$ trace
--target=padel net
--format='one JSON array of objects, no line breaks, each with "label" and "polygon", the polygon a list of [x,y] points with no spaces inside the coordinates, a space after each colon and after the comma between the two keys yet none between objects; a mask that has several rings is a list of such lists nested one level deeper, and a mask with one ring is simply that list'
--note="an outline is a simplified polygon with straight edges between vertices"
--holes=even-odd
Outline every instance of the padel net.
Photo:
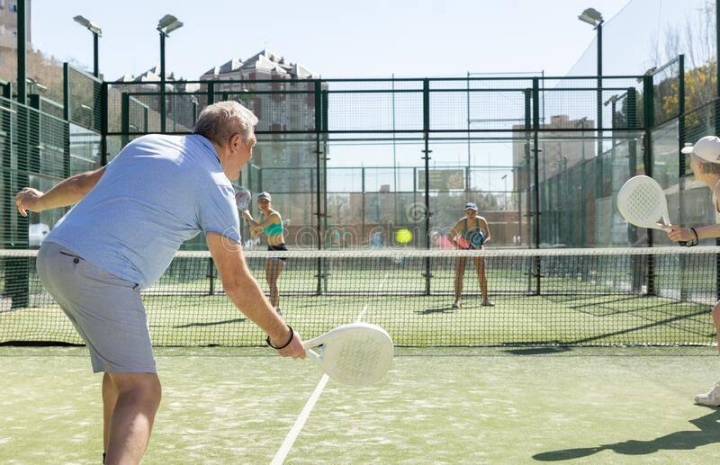
[{"label": "padel net", "polygon": [[[649,248],[577,249],[499,249],[472,251],[398,249],[335,251],[246,252],[247,262],[262,286],[266,259],[278,256],[288,257],[285,270],[279,282],[281,303],[285,319],[307,339],[363,317],[362,321],[383,327],[391,336],[396,346],[415,347],[566,345],[573,346],[636,345],[713,345],[714,333],[708,311],[718,297],[718,247],[684,247]],[[156,346],[208,346],[251,347],[264,345],[264,335],[228,301],[223,292],[221,280],[207,252],[179,252],[163,277],[143,293],[151,333]],[[7,291],[0,301],[0,343],[81,343],[73,327],[41,285],[35,272],[35,251],[4,251],[0,257],[0,275]],[[497,306],[483,307],[475,268],[481,259],[486,269],[490,297]],[[455,267],[461,259],[467,260],[463,281],[463,306],[458,309],[451,308],[456,281]]]}]

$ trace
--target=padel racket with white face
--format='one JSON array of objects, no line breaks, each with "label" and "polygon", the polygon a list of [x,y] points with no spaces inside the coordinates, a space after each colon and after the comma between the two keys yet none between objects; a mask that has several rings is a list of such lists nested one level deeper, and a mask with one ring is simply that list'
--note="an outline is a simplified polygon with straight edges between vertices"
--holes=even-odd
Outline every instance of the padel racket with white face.
[{"label": "padel racket with white face", "polygon": [[394,344],[389,334],[382,328],[376,325],[365,323],[352,323],[337,327],[326,333],[304,343],[306,354],[318,364],[330,378],[345,384],[357,386],[367,386],[375,383],[385,375],[391,366],[394,352]]},{"label": "padel racket with white face", "polygon": [[[657,229],[668,231],[671,224],[665,193],[659,183],[650,177],[643,175],[638,175],[628,180],[621,188],[618,193],[617,200],[618,210],[626,220],[637,227]],[[679,242],[680,245],[685,245],[685,242]]]},{"label": "padel racket with white face", "polygon": [[237,207],[240,211],[247,210],[250,206],[252,198],[250,190],[244,189],[240,189],[236,191],[235,198]]},{"label": "padel racket with white face", "polygon": [[671,224],[665,195],[661,186],[653,179],[644,175],[640,175],[631,178],[619,189],[617,200],[618,210],[625,219],[632,224],[639,227],[667,230],[667,226]]}]

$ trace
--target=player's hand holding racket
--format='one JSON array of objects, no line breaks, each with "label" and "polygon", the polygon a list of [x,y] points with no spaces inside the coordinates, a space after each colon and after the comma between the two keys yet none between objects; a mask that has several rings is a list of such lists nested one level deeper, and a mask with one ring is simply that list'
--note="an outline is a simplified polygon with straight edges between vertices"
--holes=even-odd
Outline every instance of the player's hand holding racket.
[{"label": "player's hand holding racket", "polygon": [[[618,209],[622,216],[630,223],[638,227],[649,229],[659,229],[671,234],[674,228],[670,220],[666,197],[662,188],[654,179],[644,175],[639,175],[628,180],[621,188],[618,193],[617,200]],[[684,241],[679,241],[680,245],[686,245]]]},{"label": "player's hand holding racket", "polygon": [[668,236],[670,239],[681,244],[681,245],[692,246],[697,245],[699,238],[698,234],[695,228],[691,228],[683,227],[675,225],[671,225],[667,230]]},{"label": "player's hand holding racket", "polygon": [[273,340],[269,335],[266,340],[266,344],[274,349],[276,349],[279,355],[283,357],[299,358],[304,359],[306,355],[305,346],[302,341],[300,335],[293,330],[292,327],[288,326],[290,330],[284,341]]},{"label": "player's hand holding racket", "polygon": [[365,323],[353,323],[340,326],[324,334],[304,343],[308,357],[315,361],[330,378],[342,383],[357,386],[367,386],[375,383],[385,375],[391,366],[394,352],[394,344],[389,334],[382,328],[376,325]]}]

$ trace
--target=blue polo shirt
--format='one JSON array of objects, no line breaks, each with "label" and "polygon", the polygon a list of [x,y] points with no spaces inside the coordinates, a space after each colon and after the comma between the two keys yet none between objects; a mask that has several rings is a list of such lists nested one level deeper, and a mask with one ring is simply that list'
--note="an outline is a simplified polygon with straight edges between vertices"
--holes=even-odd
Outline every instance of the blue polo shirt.
[{"label": "blue polo shirt", "polygon": [[57,223],[45,240],[63,245],[96,266],[119,277],[138,284],[142,290],[155,282],[167,268],[180,245],[200,233],[217,232],[233,242],[241,243],[239,216],[235,205],[234,190],[229,179],[223,173],[217,152],[210,141],[199,135],[180,136],[146,135],[131,142],[107,165],[105,173],[93,189]]}]

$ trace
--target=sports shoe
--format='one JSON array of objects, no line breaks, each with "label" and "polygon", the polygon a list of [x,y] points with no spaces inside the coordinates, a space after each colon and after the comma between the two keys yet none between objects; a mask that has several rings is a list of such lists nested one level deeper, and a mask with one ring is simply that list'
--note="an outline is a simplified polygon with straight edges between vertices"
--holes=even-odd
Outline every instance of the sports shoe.
[{"label": "sports shoe", "polygon": [[482,306],[490,307],[494,307],[495,305],[492,301],[488,300],[484,300],[486,301],[483,301]]},{"label": "sports shoe", "polygon": [[455,309],[459,309],[461,307],[461,303],[459,299],[452,304],[452,308]]},{"label": "sports shoe", "polygon": [[713,387],[710,391],[704,394],[699,394],[695,396],[695,403],[701,405],[713,407],[717,407],[720,406],[720,381],[718,381]]}]

